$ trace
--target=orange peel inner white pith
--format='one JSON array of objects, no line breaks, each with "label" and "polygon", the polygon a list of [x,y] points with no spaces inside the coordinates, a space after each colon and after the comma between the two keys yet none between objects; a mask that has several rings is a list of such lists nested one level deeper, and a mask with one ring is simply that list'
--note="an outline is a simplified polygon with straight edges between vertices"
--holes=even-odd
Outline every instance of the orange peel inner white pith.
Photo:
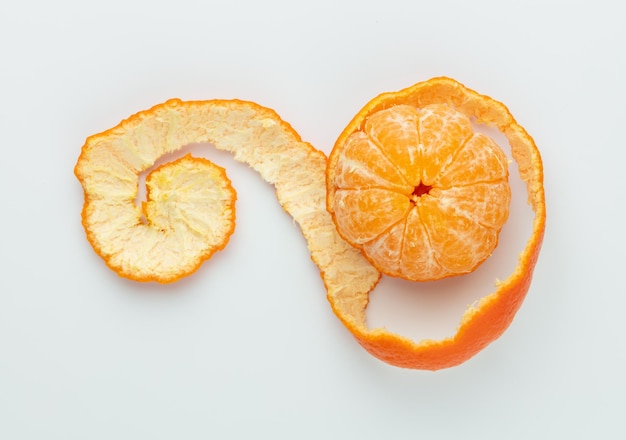
[{"label": "orange peel inner white pith", "polygon": [[[365,314],[370,292],[382,276],[359,250],[348,244],[338,234],[332,216],[326,209],[326,155],[306,142],[272,110],[251,102],[235,100],[190,101],[170,100],[133,116],[111,129],[87,139],[74,171],[84,188],[85,198],[82,217],[87,236],[95,251],[121,276],[143,281],[171,282],[194,271],[201,263],[226,244],[234,226],[234,193],[223,170],[205,160],[187,156],[157,169],[147,178],[148,198],[144,206],[135,206],[139,175],[153,165],[158,157],[192,143],[211,143],[218,149],[232,152],[235,159],[247,164],[275,187],[279,203],[298,223],[306,239],[313,260],[319,267],[333,311],[364,348],[380,359],[396,366],[434,370],[457,365],[472,356],[501,334],[508,326],[526,294],[543,236],[545,216],[541,161],[534,142],[503,105],[468,89],[451,79],[437,78],[397,93],[394,98],[402,98],[403,103],[416,106],[445,102],[480,122],[496,126],[508,138],[522,178],[526,182],[531,205],[536,214],[532,234],[520,258],[520,266],[496,290],[466,312],[455,336],[438,341],[415,342],[386,330],[367,328]],[[349,132],[363,115],[386,104],[387,94],[371,101],[345,130]]]}]

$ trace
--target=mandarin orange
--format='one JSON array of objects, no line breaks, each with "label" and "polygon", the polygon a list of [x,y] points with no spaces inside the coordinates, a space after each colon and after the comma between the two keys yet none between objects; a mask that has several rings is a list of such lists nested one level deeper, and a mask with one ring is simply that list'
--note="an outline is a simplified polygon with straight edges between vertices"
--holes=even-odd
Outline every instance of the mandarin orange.
[{"label": "mandarin orange", "polygon": [[403,103],[369,114],[356,131],[343,136],[343,141],[336,144],[329,159],[328,207],[343,238],[361,249],[376,268],[386,274],[420,282],[471,272],[491,254],[497,243],[498,234],[507,219],[510,199],[506,156],[497,144],[487,136],[474,131],[470,118],[446,104],[433,104],[418,108]]}]

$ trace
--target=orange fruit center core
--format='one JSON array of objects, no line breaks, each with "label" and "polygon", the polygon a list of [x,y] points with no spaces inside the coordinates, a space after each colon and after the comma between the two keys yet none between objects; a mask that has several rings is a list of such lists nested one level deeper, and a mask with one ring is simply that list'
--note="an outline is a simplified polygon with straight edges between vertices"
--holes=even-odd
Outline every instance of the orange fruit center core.
[{"label": "orange fruit center core", "polygon": [[415,205],[417,201],[418,198],[425,194],[428,194],[432,188],[432,186],[426,185],[422,183],[421,183],[415,187],[412,193],[411,202]]},{"label": "orange fruit center core", "polygon": [[330,160],[331,193],[329,205],[339,232],[349,243],[360,248],[377,269],[386,274],[419,281],[432,280],[471,272],[489,256],[496,246],[499,233],[508,216],[510,193],[506,155],[492,139],[475,131],[469,117],[446,104],[433,104],[418,108],[402,103],[369,114],[357,130],[340,139]]}]

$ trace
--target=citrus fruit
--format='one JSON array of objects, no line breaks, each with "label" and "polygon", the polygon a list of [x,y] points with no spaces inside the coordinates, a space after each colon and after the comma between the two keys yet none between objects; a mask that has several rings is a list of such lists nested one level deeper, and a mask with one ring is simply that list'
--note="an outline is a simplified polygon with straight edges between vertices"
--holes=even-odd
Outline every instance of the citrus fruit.
[{"label": "citrus fruit", "polygon": [[448,104],[430,104],[420,108],[400,103],[367,114],[353,131],[343,133],[330,154],[328,169],[328,208],[333,216],[339,232],[349,243],[360,248],[377,269],[386,274],[416,281],[432,280],[471,272],[490,255],[496,246],[498,235],[508,216],[510,196],[506,155],[495,142],[483,134],[475,132],[469,117]]},{"label": "citrus fruit", "polygon": [[[358,247],[352,246],[339,235],[334,219],[326,207],[337,191],[326,184],[334,172],[323,153],[302,140],[295,130],[272,110],[252,102],[235,100],[184,101],[173,99],[136,114],[112,128],[87,139],[74,170],[84,189],[82,219],[88,240],[110,268],[122,276],[141,281],[173,282],[191,273],[216,251],[224,247],[233,230],[235,193],[222,169],[203,159],[187,156],[157,168],[147,178],[147,201],[139,207],[135,204],[140,174],[150,168],[159,157],[193,143],[211,143],[218,149],[232,152],[235,159],[247,164],[275,187],[279,203],[300,227],[327,290],[327,298],[335,314],[366,350],[381,360],[400,367],[435,370],[461,364],[500,336],[509,325],[526,295],[542,242],[545,226],[545,208],[541,157],[533,140],[511,115],[503,104],[479,94],[448,78],[436,78],[397,92],[380,95],[364,107],[346,128],[338,143],[360,129],[369,115],[394,106],[408,106],[416,109],[449,107],[481,123],[497,127],[509,140],[513,158],[518,164],[521,178],[527,185],[529,201],[535,213],[533,232],[519,258],[519,264],[515,271],[477,304],[466,311],[455,336],[437,341],[426,340],[417,342],[383,329],[368,329],[365,315],[369,294],[380,280],[381,274]],[[483,181],[475,178],[476,173],[452,172],[452,161],[446,170],[431,175],[439,175],[441,188],[463,192],[463,185],[446,187],[445,179],[467,177],[468,187],[485,189],[478,200],[492,200],[491,192],[497,192],[497,199],[506,198],[504,167],[482,166],[497,177]],[[505,213],[502,205],[491,210],[485,209],[478,223],[496,230]],[[420,180],[408,196],[411,207],[434,191],[436,186]],[[497,149],[481,138],[481,153],[489,163],[501,157]],[[477,197],[460,196],[455,199],[466,212]],[[403,178],[416,183],[417,173],[405,166]],[[486,189],[499,180],[497,188]]]},{"label": "citrus fruit", "polygon": [[[365,105],[342,132],[330,156],[327,171],[328,209],[342,234],[379,265],[386,266],[395,275],[417,274],[438,277],[447,275],[450,267],[466,261],[465,270],[475,264],[468,253],[481,248],[483,236],[470,231],[467,236],[478,244],[452,243],[447,246],[428,239],[443,233],[438,230],[478,214],[478,224],[482,227],[489,225],[494,232],[506,218],[509,194],[506,188],[502,153],[487,138],[479,137],[480,147],[466,151],[471,160],[462,159],[470,141],[459,147],[451,139],[439,143],[445,151],[428,156],[425,152],[424,130],[420,128],[426,114],[435,111],[443,116],[426,132],[428,136],[450,139],[463,130],[462,138],[476,139],[476,135],[467,133],[467,118],[498,129],[508,140],[513,158],[518,164],[520,177],[526,184],[529,202],[535,214],[531,235],[520,255],[518,267],[505,279],[496,283],[496,288],[466,310],[455,335],[445,339],[415,341],[382,328],[368,329],[365,316],[369,293],[379,280],[363,262],[356,259],[331,283],[327,282],[329,300],[335,313],[366,350],[383,361],[400,367],[434,370],[455,366],[469,359],[501,335],[511,323],[528,291],[544,235],[546,214],[541,157],[532,137],[521,127],[502,103],[472,90],[450,78],[440,77],[419,83],[397,92],[383,93]],[[464,194],[437,206],[419,207],[439,184],[444,193],[449,187]],[[420,228],[426,237],[422,242],[425,251],[407,251],[401,242]],[[368,185],[386,196],[384,206],[379,206],[375,196],[341,195],[343,189],[367,191]],[[367,245],[372,239],[382,241],[385,258],[377,260]],[[435,131],[452,125],[452,133]],[[389,206],[389,198],[396,200],[401,207]],[[483,201],[497,205],[482,207]],[[415,255],[417,263],[406,263]],[[392,230],[399,223],[400,233]],[[384,144],[385,155],[379,154]],[[411,214],[421,219],[412,221]],[[411,243],[421,243],[413,237]],[[356,277],[359,284],[351,284]]]}]

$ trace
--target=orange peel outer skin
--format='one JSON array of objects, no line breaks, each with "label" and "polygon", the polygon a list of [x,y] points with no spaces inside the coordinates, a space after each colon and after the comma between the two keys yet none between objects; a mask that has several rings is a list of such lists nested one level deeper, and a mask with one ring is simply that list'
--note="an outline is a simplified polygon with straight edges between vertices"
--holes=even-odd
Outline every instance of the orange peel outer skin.
[{"label": "orange peel outer skin", "polygon": [[[546,215],[542,160],[534,141],[524,128],[517,123],[505,105],[487,96],[482,95],[447,77],[437,77],[396,92],[384,93],[371,100],[352,120],[340,135],[335,145],[343,145],[347,137],[355,131],[361,129],[368,115],[385,108],[399,104],[407,104],[419,107],[435,103],[447,103],[469,116],[475,118],[476,122],[494,127],[504,134],[509,142],[513,158],[519,166],[520,177],[526,184],[528,200],[535,214],[531,235],[519,257],[518,266],[506,280],[497,283],[496,290],[483,298],[465,312],[455,335],[441,340],[423,340],[418,342],[383,329],[368,329],[363,318],[354,317],[349,308],[344,307],[338,297],[329,297],[334,312],[362,346],[370,353],[381,360],[395,366],[414,369],[435,370],[456,366],[469,359],[502,335],[512,322],[530,287],[533,271],[538,258],[544,236]],[[333,182],[329,176],[337,159],[334,154],[335,148],[330,156],[327,168],[327,194],[332,194]]]}]

